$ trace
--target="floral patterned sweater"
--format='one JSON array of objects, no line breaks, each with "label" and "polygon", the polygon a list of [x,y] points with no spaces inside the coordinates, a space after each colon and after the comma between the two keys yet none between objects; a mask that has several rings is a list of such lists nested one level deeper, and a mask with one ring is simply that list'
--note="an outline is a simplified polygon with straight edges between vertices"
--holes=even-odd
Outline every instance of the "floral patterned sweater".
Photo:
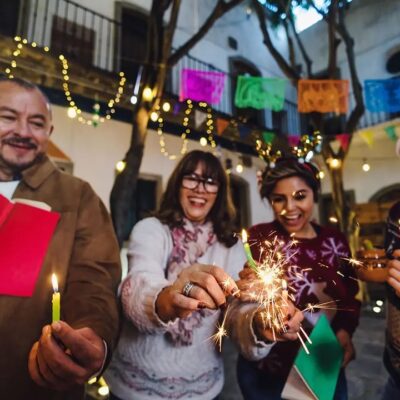
[{"label": "floral patterned sweater", "polygon": [[[202,310],[195,316],[191,314],[191,322],[180,319],[166,323],[160,320],[155,309],[155,301],[160,291],[173,282],[175,278],[166,276],[166,267],[173,250],[173,241],[170,229],[155,218],[147,218],[136,224],[132,233],[128,251],[129,273],[121,285],[121,297],[124,314],[124,320],[119,343],[105,376],[113,394],[125,400],[150,400],[173,399],[211,400],[217,396],[222,389],[224,377],[222,358],[211,338],[216,331],[217,324],[221,316],[221,311]],[[226,326],[229,336],[234,339],[243,354],[249,359],[260,359],[265,357],[272,346],[263,342],[258,341],[252,329],[252,316],[257,310],[257,304],[242,304],[235,300],[226,313]],[[235,279],[245,263],[245,256],[242,243],[238,242],[229,249],[216,240],[197,261],[203,264],[214,264],[222,268]],[[184,341],[170,340],[183,333]]]},{"label": "floral patterned sweater", "polygon": [[[291,292],[296,298],[295,304],[299,309],[303,310],[310,304],[326,303],[327,309],[316,309],[312,312],[304,312],[305,322],[302,324],[310,330],[317,320],[322,312],[326,315],[334,331],[344,329],[352,335],[358,324],[360,308],[360,302],[354,298],[358,291],[358,284],[353,269],[347,259],[351,257],[349,247],[343,234],[336,230],[313,224],[317,237],[310,239],[295,239],[299,242],[294,244],[292,239],[277,221],[253,226],[249,231],[249,241],[254,259],[259,261],[262,256],[262,248],[265,240],[271,240],[275,234],[282,243],[282,252],[287,261],[285,269],[288,283],[297,292]],[[293,342],[280,342],[275,345],[265,359],[261,361],[260,367],[272,374],[287,376],[293,363],[299,347],[299,341]]]}]

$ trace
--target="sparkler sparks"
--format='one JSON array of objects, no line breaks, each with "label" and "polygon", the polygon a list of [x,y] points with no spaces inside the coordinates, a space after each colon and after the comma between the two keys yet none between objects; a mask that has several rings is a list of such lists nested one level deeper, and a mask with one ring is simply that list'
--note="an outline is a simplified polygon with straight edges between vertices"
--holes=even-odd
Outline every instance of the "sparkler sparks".
[{"label": "sparkler sparks", "polygon": [[348,261],[351,266],[356,267],[363,267],[364,265],[362,261],[352,258],[350,258],[342,257],[343,260]]},{"label": "sparkler sparks", "polygon": [[228,312],[228,310],[227,310],[224,317],[222,322],[221,323],[217,323],[217,332],[213,335],[212,335],[210,339],[218,346],[220,353],[222,350],[222,342],[223,338],[228,336],[225,327],[225,323]]},{"label": "sparkler sparks", "polygon": [[[288,298],[295,300],[293,294],[289,290],[295,292],[294,288],[289,286],[285,278],[285,272],[292,257],[296,255],[296,251],[291,252],[289,257],[284,256],[285,252],[295,246],[298,242],[292,234],[290,245],[285,248],[286,244],[275,235],[264,241],[264,245],[261,253],[262,261],[256,263],[255,268],[252,268],[255,274],[254,285],[249,295],[259,304],[259,312],[265,329],[269,329],[272,333],[274,340],[276,340],[276,332],[287,332],[285,321],[288,304]],[[309,353],[306,345],[299,332],[297,333],[299,340],[308,355]],[[244,240],[247,244],[247,235],[244,235]],[[303,335],[308,338],[304,330],[302,330]],[[304,279],[300,273],[298,279]]]}]

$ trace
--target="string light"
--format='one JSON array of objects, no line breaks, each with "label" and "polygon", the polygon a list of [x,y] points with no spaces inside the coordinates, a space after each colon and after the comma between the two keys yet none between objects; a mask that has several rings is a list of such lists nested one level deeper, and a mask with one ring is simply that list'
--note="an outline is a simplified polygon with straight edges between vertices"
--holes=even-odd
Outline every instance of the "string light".
[{"label": "string light", "polygon": [[[96,102],[93,107],[94,111],[91,119],[82,118],[82,111],[76,104],[69,88],[69,84],[70,78],[68,72],[69,68],[67,59],[61,54],[59,58],[62,67],[61,71],[61,75],[63,83],[62,85],[65,96],[69,104],[67,114],[70,118],[74,118],[78,117],[78,122],[85,124],[95,126],[107,120],[111,119],[111,115],[115,113],[115,109],[114,107],[115,103],[119,103],[124,91],[124,86],[126,82],[126,79],[123,72],[119,72],[119,85],[115,96],[107,101],[108,108],[105,117],[100,115],[100,105]],[[17,66],[17,59],[21,54],[25,46],[29,45],[33,48],[40,49],[36,42],[32,42],[29,44],[28,40],[15,35],[14,40],[16,44],[16,48],[12,54],[14,58],[10,61],[10,66],[5,69],[5,72],[10,80],[14,78],[14,71]],[[45,53],[50,51],[49,47],[45,45],[42,49]]]},{"label": "string light", "polygon": [[368,172],[370,170],[370,166],[365,158],[363,161],[362,169],[364,172]]},{"label": "string light", "polygon": [[200,108],[205,108],[207,117],[206,124],[206,131],[208,135],[207,138],[212,148],[216,148],[216,144],[213,136],[214,126],[214,122],[212,113],[212,109],[208,105],[206,102],[199,102],[198,104]]},{"label": "string light", "polygon": [[143,95],[143,100],[147,102],[151,102],[153,99],[153,90],[149,87],[145,87],[143,91],[142,97]]},{"label": "string light", "polygon": [[169,112],[171,109],[171,104],[168,102],[164,102],[162,106],[163,111],[165,112]]},{"label": "string light", "polygon": [[76,118],[77,114],[76,109],[72,107],[68,107],[67,113],[68,117],[72,119]]},{"label": "string light", "polygon": [[[187,152],[187,147],[188,141],[187,136],[191,131],[189,127],[189,118],[192,112],[193,108],[193,103],[190,99],[186,100],[187,107],[184,113],[184,117],[182,123],[183,129],[181,134],[182,144],[180,151],[181,156]],[[160,115],[158,119],[158,124],[157,133],[159,137],[160,153],[171,160],[175,160],[178,156],[175,154],[171,154],[167,151],[166,147],[165,138],[163,131],[163,126],[164,122],[162,117]]]},{"label": "string light", "polygon": [[331,169],[339,169],[341,166],[341,160],[336,158],[329,158],[328,157],[327,162]]},{"label": "string light", "polygon": [[115,103],[119,103],[124,91],[124,86],[126,82],[126,79],[123,72],[119,72],[119,84],[115,96],[107,101],[107,109],[104,117],[100,115],[100,105],[96,102],[93,107],[94,111],[93,116],[89,119],[82,116],[82,111],[76,104],[71,93],[69,86],[70,77],[69,76],[69,66],[68,61],[64,55],[59,55],[59,58],[62,68],[61,72],[63,77],[63,82],[62,86],[66,100],[69,102],[69,106],[75,110],[78,116],[78,122],[92,126],[96,126],[99,124],[111,119],[111,115],[115,113]]},{"label": "string light", "polygon": [[[10,67],[6,67],[5,72],[10,80],[14,78],[14,74],[13,70],[17,68],[17,59],[21,54],[23,50],[24,46],[28,45],[28,43],[27,39],[24,39],[19,36],[14,36],[14,40],[16,44],[16,49],[12,52],[13,58],[10,63]],[[37,47],[37,43],[32,41],[31,46],[31,47],[35,48]],[[49,48],[47,46],[43,48],[44,53],[45,52],[49,52]]]},{"label": "string light", "polygon": [[240,174],[241,173],[242,173],[244,169],[242,164],[240,163],[236,165],[236,172]]},{"label": "string light", "polygon": [[126,166],[126,162],[121,160],[116,163],[115,168],[118,173],[120,173],[124,170]]},{"label": "string light", "polygon": [[153,111],[152,113],[151,111],[150,118],[153,122],[156,122],[158,120],[159,116],[159,115],[156,111]]},{"label": "string light", "polygon": [[201,137],[199,141],[201,146],[205,147],[206,145],[207,147],[207,138],[203,137]]}]

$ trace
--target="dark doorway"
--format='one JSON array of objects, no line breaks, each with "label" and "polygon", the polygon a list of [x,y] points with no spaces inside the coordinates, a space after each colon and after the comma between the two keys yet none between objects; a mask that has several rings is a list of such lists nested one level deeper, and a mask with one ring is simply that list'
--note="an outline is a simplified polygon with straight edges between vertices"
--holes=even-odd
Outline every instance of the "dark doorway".
[{"label": "dark doorway", "polygon": [[95,37],[95,31],[77,23],[61,17],[54,15],[53,19],[51,35],[51,47],[54,54],[64,54],[70,59],[86,66],[92,66],[94,61]]},{"label": "dark doorway", "polygon": [[0,1],[0,34],[11,37],[13,37],[17,34],[19,14],[20,10],[20,0],[14,0],[12,1]]},{"label": "dark doorway", "polygon": [[121,31],[120,42],[120,55],[119,53],[120,70],[124,71],[129,81],[134,81],[138,73],[140,65],[142,65],[146,58],[147,44],[148,16],[135,9],[122,6],[120,10]]}]

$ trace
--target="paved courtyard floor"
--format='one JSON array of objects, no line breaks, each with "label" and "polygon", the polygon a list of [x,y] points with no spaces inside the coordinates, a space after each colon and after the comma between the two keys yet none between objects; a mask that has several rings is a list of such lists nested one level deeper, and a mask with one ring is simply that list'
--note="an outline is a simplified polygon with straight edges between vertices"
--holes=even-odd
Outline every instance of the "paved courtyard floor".
[{"label": "paved courtyard floor", "polygon": [[[375,314],[368,309],[364,309],[359,325],[354,337],[354,342],[357,353],[357,359],[351,363],[346,370],[350,400],[379,400],[381,397],[382,389],[387,378],[387,373],[383,365],[382,359],[385,331],[385,320],[383,316]],[[236,381],[236,373],[235,369],[236,365],[237,352],[233,344],[229,340],[225,340],[223,349],[226,375],[225,385],[221,396],[221,400],[241,400],[243,399]]]}]

